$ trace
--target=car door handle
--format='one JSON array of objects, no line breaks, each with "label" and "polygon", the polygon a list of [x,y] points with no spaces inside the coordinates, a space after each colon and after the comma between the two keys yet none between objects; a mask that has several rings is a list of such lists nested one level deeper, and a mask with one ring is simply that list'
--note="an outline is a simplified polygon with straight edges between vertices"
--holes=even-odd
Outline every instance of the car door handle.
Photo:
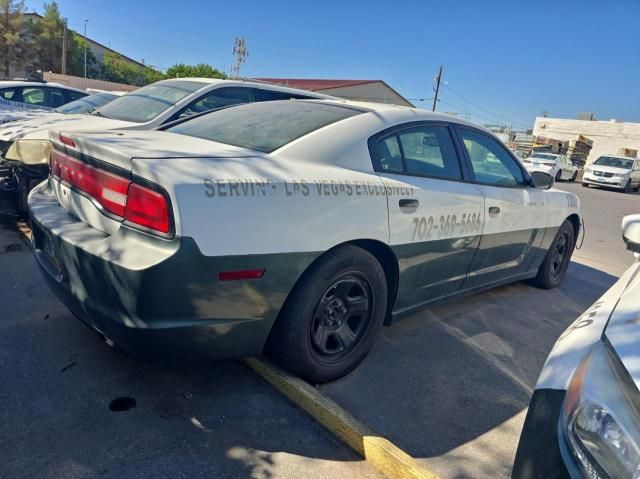
[{"label": "car door handle", "polygon": [[419,205],[419,201],[416,199],[401,199],[400,198],[399,203],[400,208],[417,208]]},{"label": "car door handle", "polygon": [[488,212],[489,210],[489,215],[494,216],[499,214],[500,212],[500,207],[494,206],[490,206]]}]

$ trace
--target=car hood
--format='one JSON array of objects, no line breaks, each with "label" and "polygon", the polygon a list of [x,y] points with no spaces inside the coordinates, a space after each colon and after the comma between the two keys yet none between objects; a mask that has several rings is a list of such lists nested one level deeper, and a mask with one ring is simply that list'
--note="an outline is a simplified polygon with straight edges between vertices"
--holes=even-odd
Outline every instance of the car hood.
[{"label": "car hood", "polygon": [[87,131],[100,130],[107,130],[137,126],[138,124],[124,121],[101,117],[95,115],[76,114],[72,115],[51,116],[47,116],[26,121],[13,122],[0,126],[0,141],[15,141],[19,139],[44,140],[49,140],[49,130],[54,129],[58,131],[79,130]]},{"label": "car hood", "polygon": [[640,389],[640,261],[635,266],[635,270],[624,291],[621,295],[606,327],[605,334],[616,353],[639,389]]},{"label": "car hood", "polygon": [[630,173],[629,169],[615,167],[607,166],[593,165],[589,165],[588,168],[590,168],[594,171],[598,171],[602,172],[618,174],[623,173]]}]

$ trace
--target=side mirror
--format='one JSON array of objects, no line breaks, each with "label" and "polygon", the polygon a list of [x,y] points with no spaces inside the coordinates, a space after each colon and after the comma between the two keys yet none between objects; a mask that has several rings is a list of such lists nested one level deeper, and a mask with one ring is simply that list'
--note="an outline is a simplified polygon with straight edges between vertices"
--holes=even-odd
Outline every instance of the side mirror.
[{"label": "side mirror", "polygon": [[623,238],[628,250],[632,251],[635,253],[640,253],[640,213],[635,215],[629,215],[624,217],[622,221],[622,228]]},{"label": "side mirror", "polygon": [[543,172],[535,171],[530,173],[531,181],[531,185],[536,188],[543,189],[549,189],[553,186],[554,178],[550,175]]}]

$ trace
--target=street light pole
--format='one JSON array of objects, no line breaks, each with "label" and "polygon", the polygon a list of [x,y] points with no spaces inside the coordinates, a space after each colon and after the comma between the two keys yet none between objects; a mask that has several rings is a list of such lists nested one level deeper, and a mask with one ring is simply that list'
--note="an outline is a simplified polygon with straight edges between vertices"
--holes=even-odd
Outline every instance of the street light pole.
[{"label": "street light pole", "polygon": [[432,111],[436,112],[436,109],[441,80],[443,66],[441,65],[438,73],[436,77],[436,85],[434,89],[435,93],[434,101],[433,102]]},{"label": "street light pole", "polygon": [[84,24],[84,77],[87,78],[87,29],[87,25],[88,19],[85,19]]}]

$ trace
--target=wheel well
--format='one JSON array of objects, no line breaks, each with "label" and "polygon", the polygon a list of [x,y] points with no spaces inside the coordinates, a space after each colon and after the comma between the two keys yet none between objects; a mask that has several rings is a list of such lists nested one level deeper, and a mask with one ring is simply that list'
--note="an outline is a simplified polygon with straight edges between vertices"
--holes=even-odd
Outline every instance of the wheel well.
[{"label": "wheel well", "polygon": [[399,271],[397,258],[389,246],[377,240],[361,239],[363,240],[355,240],[343,244],[351,244],[365,250],[374,256],[378,261],[382,267],[386,277],[388,293],[387,308],[384,324],[388,326],[391,322],[391,314],[397,293],[399,281]]},{"label": "wheel well", "polygon": [[578,215],[576,214],[571,214],[567,219],[569,220],[573,227],[574,233],[574,237],[577,242],[578,235],[580,231],[580,219]]}]

